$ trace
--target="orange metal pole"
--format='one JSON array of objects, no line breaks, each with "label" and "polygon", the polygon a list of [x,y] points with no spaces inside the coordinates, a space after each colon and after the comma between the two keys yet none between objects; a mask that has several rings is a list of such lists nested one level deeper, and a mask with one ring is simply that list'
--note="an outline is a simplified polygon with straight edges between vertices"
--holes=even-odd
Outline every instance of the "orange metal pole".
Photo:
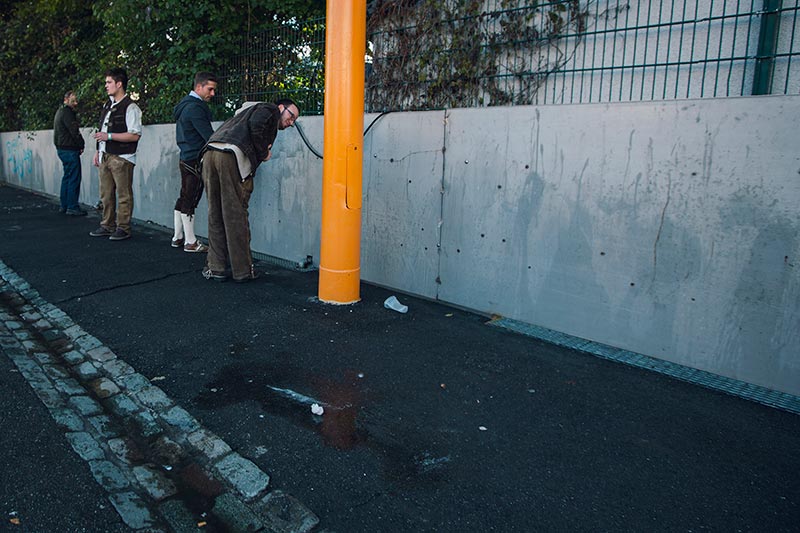
[{"label": "orange metal pole", "polygon": [[360,298],[360,236],[362,197],[364,88],[364,65],[366,34],[366,0],[327,0],[326,35],[323,173],[319,281],[319,299],[324,302],[344,304],[357,302]]}]

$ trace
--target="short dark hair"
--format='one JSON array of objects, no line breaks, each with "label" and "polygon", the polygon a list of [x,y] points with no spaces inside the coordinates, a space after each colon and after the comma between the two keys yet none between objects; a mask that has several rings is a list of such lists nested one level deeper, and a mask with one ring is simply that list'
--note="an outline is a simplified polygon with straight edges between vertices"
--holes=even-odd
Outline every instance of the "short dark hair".
[{"label": "short dark hair", "polygon": [[212,72],[201,71],[196,74],[194,80],[194,85],[195,87],[199,85],[203,86],[204,85],[209,82],[218,82],[216,77]]},{"label": "short dark hair", "polygon": [[278,105],[283,105],[285,109],[286,108],[292,105],[293,105],[298,108],[298,113],[300,109],[298,105],[291,99],[287,98],[282,98],[277,100],[273,103],[277,106]]},{"label": "short dark hair", "polygon": [[128,77],[127,73],[124,69],[116,67],[117,68],[112,68],[106,71],[105,76],[110,77],[116,82],[121,82],[123,87],[123,91],[127,91]]},{"label": "short dark hair", "polygon": [[65,92],[63,100],[67,100],[71,95],[75,94],[74,90],[69,90]]}]

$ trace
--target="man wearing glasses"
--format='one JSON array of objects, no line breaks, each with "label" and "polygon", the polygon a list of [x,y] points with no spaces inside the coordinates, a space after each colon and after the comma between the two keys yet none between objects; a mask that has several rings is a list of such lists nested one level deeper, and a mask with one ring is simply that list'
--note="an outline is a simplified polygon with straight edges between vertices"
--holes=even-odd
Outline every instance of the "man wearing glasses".
[{"label": "man wearing glasses", "polygon": [[209,246],[207,262],[202,274],[207,280],[226,281],[229,267],[231,276],[235,282],[246,282],[256,278],[250,250],[250,233],[248,215],[248,203],[253,190],[253,177],[260,163],[270,159],[272,146],[278,131],[292,126],[300,113],[296,104],[290,99],[281,99],[274,103],[247,103],[236,112],[235,116],[224,122],[217,131],[212,134],[202,154],[202,175],[208,201],[208,232]]}]

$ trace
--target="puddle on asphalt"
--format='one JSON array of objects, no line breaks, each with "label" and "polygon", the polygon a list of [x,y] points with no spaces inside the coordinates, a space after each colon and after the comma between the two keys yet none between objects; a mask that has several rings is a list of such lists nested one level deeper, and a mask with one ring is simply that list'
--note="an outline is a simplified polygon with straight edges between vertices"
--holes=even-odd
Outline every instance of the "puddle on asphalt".
[{"label": "puddle on asphalt", "polygon": [[[222,377],[207,385],[205,390],[195,398],[198,406],[208,408],[254,400],[270,415],[283,418],[295,425],[316,432],[324,445],[344,452],[359,447],[371,449],[381,458],[387,477],[399,484],[436,484],[446,482],[448,466],[451,461],[450,455],[436,453],[418,432],[405,431],[390,421],[383,421],[374,416],[367,417],[365,405],[370,394],[365,388],[365,382],[356,371],[346,371],[335,378],[309,374],[306,370],[291,366],[249,362],[227,366],[219,373]],[[311,403],[318,403],[324,407],[324,414],[320,416],[312,415]],[[312,389],[299,392],[295,384],[302,384]]]}]

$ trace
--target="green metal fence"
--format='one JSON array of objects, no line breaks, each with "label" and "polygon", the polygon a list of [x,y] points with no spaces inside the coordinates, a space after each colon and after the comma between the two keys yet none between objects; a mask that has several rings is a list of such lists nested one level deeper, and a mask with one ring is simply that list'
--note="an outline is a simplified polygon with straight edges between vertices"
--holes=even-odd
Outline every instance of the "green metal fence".
[{"label": "green metal fence", "polygon": [[[449,1],[422,0],[414,2],[379,2],[370,14],[365,99],[367,111],[410,110],[507,105],[611,102],[800,93],[800,72],[797,67],[800,0],[682,0],[522,2],[517,0]],[[229,61],[220,85],[219,98],[231,109],[247,99],[271,100],[284,95],[300,101],[304,114],[322,114],[324,90],[324,20],[288,23],[243,41],[242,52]]]},{"label": "green metal fence", "polygon": [[322,115],[324,96],[324,67],[325,19],[321,18],[305,21],[290,20],[265,31],[242,37],[239,53],[227,59],[218,86],[217,95],[212,101],[218,106],[223,106],[228,117],[245,101],[273,101],[285,97],[292,98],[306,115]]}]

